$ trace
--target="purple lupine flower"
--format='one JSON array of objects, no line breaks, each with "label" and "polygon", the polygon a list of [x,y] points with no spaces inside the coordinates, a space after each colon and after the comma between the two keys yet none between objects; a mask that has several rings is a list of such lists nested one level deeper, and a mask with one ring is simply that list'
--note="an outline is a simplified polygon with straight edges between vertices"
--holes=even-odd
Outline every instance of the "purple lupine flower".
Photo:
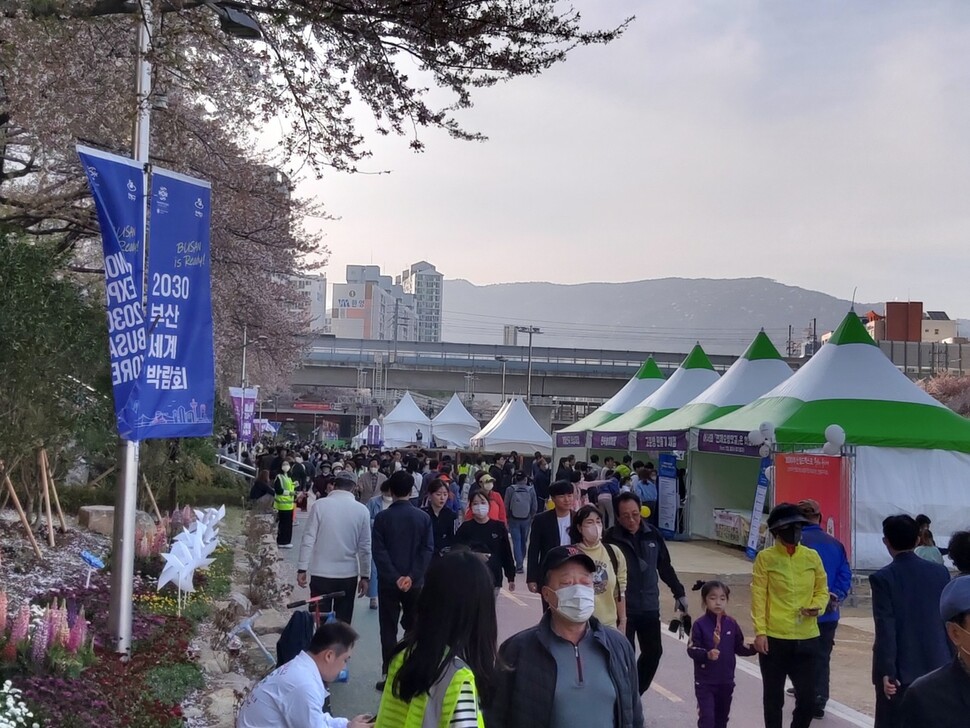
[{"label": "purple lupine flower", "polygon": [[30,612],[27,605],[23,603],[12,626],[10,641],[13,645],[18,645],[24,641],[27,637],[29,632],[30,616]]},{"label": "purple lupine flower", "polygon": [[67,643],[67,649],[72,653],[76,653],[85,645],[87,634],[87,622],[82,608],[71,627]]},{"label": "purple lupine flower", "polygon": [[0,589],[0,639],[5,635],[7,624],[7,614],[8,600],[6,591]]},{"label": "purple lupine flower", "polygon": [[35,630],[32,638],[31,649],[31,661],[38,665],[42,664],[46,655],[48,646],[48,625],[46,620],[40,623]]}]

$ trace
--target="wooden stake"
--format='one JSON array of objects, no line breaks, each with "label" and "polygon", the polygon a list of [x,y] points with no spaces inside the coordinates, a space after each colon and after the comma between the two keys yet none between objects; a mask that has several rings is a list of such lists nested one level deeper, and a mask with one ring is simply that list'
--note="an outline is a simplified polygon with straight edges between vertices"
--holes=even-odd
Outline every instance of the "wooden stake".
[{"label": "wooden stake", "polygon": [[142,482],[148,496],[148,498],[153,509],[158,522],[161,523],[162,519],[157,503],[152,490],[147,480],[146,476],[142,473]]},{"label": "wooden stake", "polygon": [[89,488],[90,487],[96,486],[99,482],[105,478],[115,470],[117,466],[113,465],[111,467],[88,484]]},{"label": "wooden stake", "polygon": [[46,514],[48,538],[48,542],[50,547],[56,546],[55,540],[49,486],[46,469],[44,461],[44,451],[41,447],[37,453],[38,472],[41,483],[41,492],[44,510]]},{"label": "wooden stake", "polygon": [[27,516],[16,493],[14,486],[9,477],[8,473],[4,471],[3,477],[6,488],[11,500],[13,503],[30,542],[35,553],[38,558],[43,558],[43,556],[29,523]]},{"label": "wooden stake", "polygon": [[57,512],[62,532],[66,533],[68,529],[64,515],[59,502],[59,498],[54,479],[50,462],[45,449],[43,450],[44,462],[51,492]]}]

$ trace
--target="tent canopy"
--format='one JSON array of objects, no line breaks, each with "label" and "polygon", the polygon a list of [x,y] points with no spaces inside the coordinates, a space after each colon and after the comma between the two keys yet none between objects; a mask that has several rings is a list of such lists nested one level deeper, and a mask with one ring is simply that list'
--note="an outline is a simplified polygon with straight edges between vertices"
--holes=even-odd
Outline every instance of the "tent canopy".
[{"label": "tent canopy", "polygon": [[654,392],[624,414],[593,430],[593,446],[612,446],[622,449],[628,449],[629,432],[667,415],[686,404],[717,381],[719,376],[701,346],[697,344],[670,378]]},{"label": "tent canopy", "polygon": [[468,411],[462,403],[456,392],[444,408],[432,419],[434,441],[441,446],[461,448],[469,447],[471,437],[480,431],[482,425]]},{"label": "tent canopy", "polygon": [[408,391],[391,412],[384,417],[383,429],[384,445],[389,448],[404,447],[418,443],[416,433],[420,430],[422,434],[421,445],[430,445],[431,427],[431,421],[417,404]]},{"label": "tent canopy", "polygon": [[824,430],[834,423],[845,429],[847,444],[970,452],[970,421],[951,411],[914,384],[888,359],[871,338],[856,314],[850,311],[828,343],[790,378],[753,402],[731,413],[705,423],[700,429],[746,433],[756,429],[765,421],[774,424],[777,442],[783,446],[818,446],[825,442]]},{"label": "tent canopy", "polygon": [[641,366],[635,375],[611,398],[593,412],[571,425],[558,431],[557,433],[583,433],[597,428],[625,413],[656,391],[665,382],[665,377],[653,358],[649,357]]},{"label": "tent canopy", "polygon": [[471,439],[471,448],[492,452],[505,452],[513,450],[521,452],[540,452],[546,455],[552,454],[552,438],[534,419],[523,400],[516,397],[505,404],[488,424]]},{"label": "tent canopy", "polygon": [[[639,432],[664,434],[666,442],[676,442],[675,449],[686,449],[686,434],[690,429],[715,418],[723,416],[748,404],[792,376],[792,370],[782,358],[774,345],[762,329],[743,354],[722,377],[683,407],[638,429]],[[658,438],[637,435],[637,449],[664,449],[653,444]]]}]

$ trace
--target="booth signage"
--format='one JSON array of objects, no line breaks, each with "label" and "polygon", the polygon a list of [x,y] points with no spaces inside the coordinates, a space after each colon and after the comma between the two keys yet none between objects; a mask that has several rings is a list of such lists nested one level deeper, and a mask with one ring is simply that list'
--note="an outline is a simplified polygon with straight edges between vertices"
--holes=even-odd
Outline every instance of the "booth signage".
[{"label": "booth signage", "polygon": [[614,432],[598,433],[594,432],[592,435],[592,447],[596,449],[629,450],[629,432]]},{"label": "booth signage", "polygon": [[677,516],[679,501],[679,494],[677,472],[677,457],[671,453],[661,453],[658,458],[659,469],[658,474],[658,526],[664,536],[669,538],[674,536],[676,531]]},{"label": "booth signage", "polygon": [[772,463],[770,456],[761,459],[759,474],[753,507],[750,522],[750,528],[746,550],[746,554],[749,559],[754,559],[758,552],[762,520],[769,487],[769,480],[766,470]]},{"label": "booth signage", "polygon": [[775,487],[776,501],[796,503],[803,499],[813,499],[819,503],[822,516],[821,526],[828,534],[833,536],[845,546],[848,555],[851,560],[851,501],[849,484],[846,480],[848,474],[841,457],[804,453],[784,453],[777,455],[775,465]]},{"label": "booth signage", "polygon": [[674,430],[673,431],[653,432],[637,432],[636,439],[636,450],[640,452],[649,451],[686,451],[688,448],[688,443],[687,432]]},{"label": "booth signage", "polygon": [[586,433],[582,432],[570,433],[559,432],[561,433],[556,433],[556,447],[574,447],[581,448],[586,446]]},{"label": "booth signage", "polygon": [[699,451],[727,454],[731,454],[755,457],[759,457],[759,448],[751,445],[748,441],[746,433],[731,431],[709,430],[702,430],[699,435],[698,442]]}]

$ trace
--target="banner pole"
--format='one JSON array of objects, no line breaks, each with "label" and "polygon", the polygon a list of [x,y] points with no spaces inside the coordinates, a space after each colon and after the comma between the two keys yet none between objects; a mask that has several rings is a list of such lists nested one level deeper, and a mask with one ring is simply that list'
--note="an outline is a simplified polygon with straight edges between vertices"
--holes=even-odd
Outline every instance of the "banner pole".
[{"label": "banner pole", "polygon": [[[119,445],[118,459],[119,471],[112,540],[112,562],[109,613],[109,638],[116,653],[130,655],[132,643],[133,593],[135,546],[135,525],[137,508],[139,449],[138,441],[122,440]],[[140,13],[135,14],[138,27],[138,49],[136,61],[136,112],[132,138],[134,160],[143,163],[143,181],[145,214],[142,241],[142,312],[147,315],[145,278],[147,274],[147,200],[149,193],[147,181],[150,142],[151,84],[151,66],[148,56],[151,49],[151,32],[153,21],[153,0],[140,0]]]}]

